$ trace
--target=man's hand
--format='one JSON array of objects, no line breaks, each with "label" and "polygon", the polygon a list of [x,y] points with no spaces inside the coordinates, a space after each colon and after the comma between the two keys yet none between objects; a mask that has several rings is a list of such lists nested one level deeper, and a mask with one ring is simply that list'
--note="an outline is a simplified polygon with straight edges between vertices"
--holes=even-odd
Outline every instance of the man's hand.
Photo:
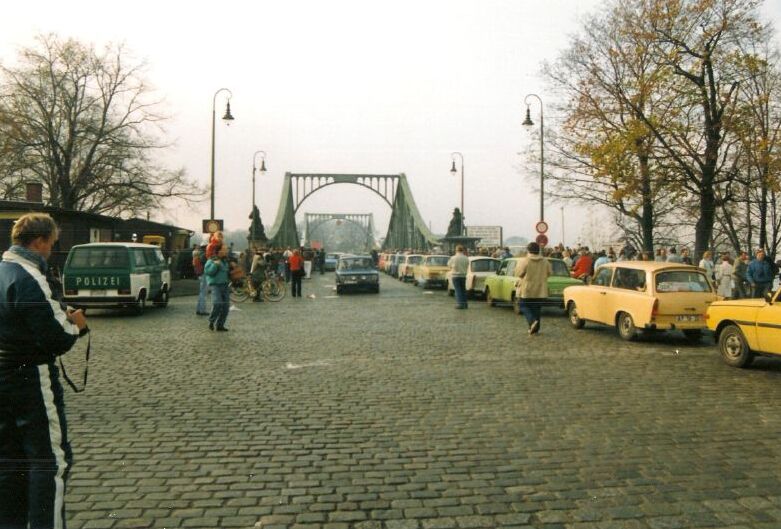
[{"label": "man's hand", "polygon": [[87,321],[82,309],[74,310],[69,308],[67,311],[67,319],[78,327],[80,331],[87,327]]}]

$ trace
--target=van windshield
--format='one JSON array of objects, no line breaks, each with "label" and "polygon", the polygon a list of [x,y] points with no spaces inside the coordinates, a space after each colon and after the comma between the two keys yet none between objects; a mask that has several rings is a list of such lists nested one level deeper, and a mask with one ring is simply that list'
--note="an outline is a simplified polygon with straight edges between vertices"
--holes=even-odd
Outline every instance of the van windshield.
[{"label": "van windshield", "polygon": [[128,268],[129,264],[128,253],[127,249],[123,247],[97,247],[93,248],[74,248],[68,263],[68,267],[75,268],[109,269],[114,268]]}]

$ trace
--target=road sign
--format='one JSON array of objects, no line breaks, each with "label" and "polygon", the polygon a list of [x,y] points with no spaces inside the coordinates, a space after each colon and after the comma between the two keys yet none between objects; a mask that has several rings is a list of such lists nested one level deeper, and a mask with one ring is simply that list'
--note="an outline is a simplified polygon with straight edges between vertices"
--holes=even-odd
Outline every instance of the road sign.
[{"label": "road sign", "polygon": [[203,219],[202,224],[202,232],[205,233],[212,234],[218,231],[223,231],[223,219]]},{"label": "road sign", "polygon": [[542,233],[540,233],[536,238],[536,242],[540,245],[545,247],[548,243],[548,239],[546,235]]},{"label": "road sign", "polygon": [[536,231],[540,234],[543,234],[547,232],[548,228],[548,227],[547,223],[543,221],[539,221],[535,226]]}]

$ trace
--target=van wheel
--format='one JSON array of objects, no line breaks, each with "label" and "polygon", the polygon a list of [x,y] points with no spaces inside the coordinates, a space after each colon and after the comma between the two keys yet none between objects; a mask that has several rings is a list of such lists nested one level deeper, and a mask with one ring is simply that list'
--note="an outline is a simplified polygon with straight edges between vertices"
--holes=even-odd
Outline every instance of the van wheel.
[{"label": "van wheel", "polygon": [[731,366],[740,368],[750,366],[754,358],[754,354],[751,351],[745,338],[737,325],[729,325],[721,331],[719,338],[719,346],[722,357],[726,364]]},{"label": "van wheel", "polygon": [[154,304],[156,307],[163,308],[167,307],[169,300],[169,294],[167,290],[163,290],[160,294]]},{"label": "van wheel", "polygon": [[618,332],[621,338],[627,341],[634,341],[637,336],[637,330],[633,322],[633,320],[630,314],[623,312],[618,315],[617,324]]},{"label": "van wheel", "polygon": [[137,315],[142,315],[146,308],[146,293],[142,291],[139,295],[139,298],[135,305],[134,310]]}]

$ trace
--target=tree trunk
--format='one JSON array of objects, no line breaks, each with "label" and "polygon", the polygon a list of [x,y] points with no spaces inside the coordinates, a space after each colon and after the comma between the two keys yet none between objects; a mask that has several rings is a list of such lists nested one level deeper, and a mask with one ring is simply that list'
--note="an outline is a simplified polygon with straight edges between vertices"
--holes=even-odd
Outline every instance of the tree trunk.
[{"label": "tree trunk", "polygon": [[694,262],[699,262],[704,252],[707,251],[712,237],[715,215],[716,203],[716,199],[713,186],[713,168],[704,168],[702,184],[700,191],[699,218],[696,223],[695,234]]},{"label": "tree trunk", "polygon": [[[759,212],[760,216],[759,237],[759,242],[758,247],[768,249],[769,247],[767,233],[768,194],[768,189],[767,174],[764,167],[760,172],[760,189]],[[774,259],[774,254],[769,256]]]},{"label": "tree trunk", "polygon": [[640,169],[641,173],[641,183],[642,201],[643,205],[641,222],[643,251],[648,252],[653,256],[654,254],[654,227],[655,221],[651,179],[649,163],[649,157],[644,154],[639,156]]}]

